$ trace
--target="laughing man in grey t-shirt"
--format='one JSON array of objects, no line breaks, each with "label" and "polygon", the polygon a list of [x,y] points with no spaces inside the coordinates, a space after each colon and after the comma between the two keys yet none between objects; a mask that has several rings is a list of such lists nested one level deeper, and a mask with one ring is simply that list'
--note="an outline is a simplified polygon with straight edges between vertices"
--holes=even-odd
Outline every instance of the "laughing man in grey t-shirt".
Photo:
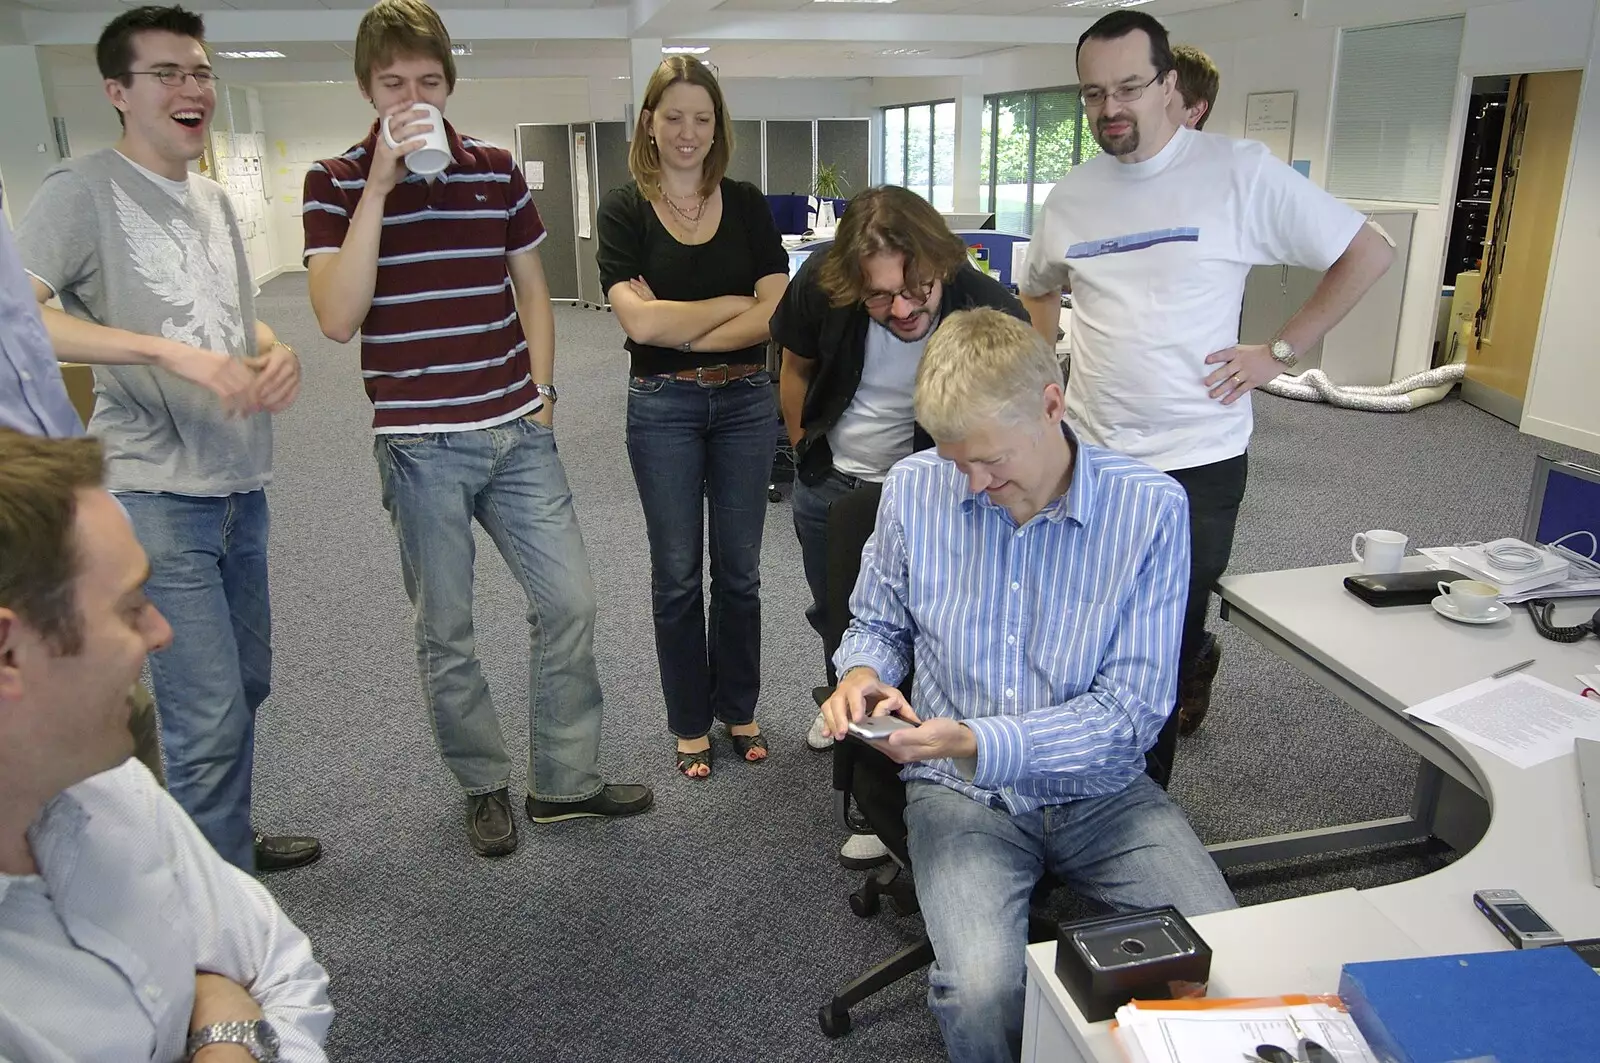
[{"label": "laughing man in grey t-shirt", "polygon": [[265,487],[271,476],[271,416],[292,404],[301,385],[298,359],[254,313],[252,284],[238,221],[221,186],[186,169],[201,154],[217,97],[199,16],[178,8],[140,7],[113,20],[102,33],[96,59],[125,131],[116,146],[64,164],[47,175],[17,234],[40,303],[59,296],[66,313],[46,308],[45,321],[58,359],[95,364],[97,400],[89,429],[105,443],[107,484],[125,506],[151,562],[148,597],[175,629],[172,647],[150,659],[172,793],[223,857],[246,871],[279,870],[311,862],[321,854],[315,838],[256,835],[250,816],[255,711],[270,692],[271,659]]}]

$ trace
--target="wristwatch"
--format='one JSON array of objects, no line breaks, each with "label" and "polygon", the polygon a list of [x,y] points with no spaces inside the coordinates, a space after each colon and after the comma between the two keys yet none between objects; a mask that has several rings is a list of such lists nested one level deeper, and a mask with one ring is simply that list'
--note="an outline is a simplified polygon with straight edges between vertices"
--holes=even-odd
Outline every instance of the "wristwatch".
[{"label": "wristwatch", "polygon": [[558,392],[553,384],[536,384],[536,391],[541,397],[551,403],[558,402]]},{"label": "wristwatch", "polygon": [[224,1022],[209,1025],[191,1033],[186,1044],[186,1059],[192,1059],[201,1048],[214,1044],[235,1044],[244,1047],[258,1063],[276,1063],[279,1059],[279,1037],[266,1020]]},{"label": "wristwatch", "polygon": [[677,350],[684,353],[692,353],[692,341],[684,341],[682,344],[678,345]]},{"label": "wristwatch", "polygon": [[1285,340],[1280,338],[1272,341],[1269,349],[1273,358],[1286,368],[1291,369],[1295,367],[1298,359],[1294,348]]}]

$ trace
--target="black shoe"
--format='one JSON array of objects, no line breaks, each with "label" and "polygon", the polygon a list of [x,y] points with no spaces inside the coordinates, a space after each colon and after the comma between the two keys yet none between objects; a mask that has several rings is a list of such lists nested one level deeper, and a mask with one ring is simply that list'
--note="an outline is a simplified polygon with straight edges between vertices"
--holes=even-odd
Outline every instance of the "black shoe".
[{"label": "black shoe", "polygon": [[257,874],[265,874],[297,868],[316,862],[322,856],[322,846],[317,838],[305,836],[270,836],[254,832],[254,851]]},{"label": "black shoe", "polygon": [[526,801],[526,813],[534,823],[550,823],[568,819],[587,817],[623,817],[641,813],[649,809],[653,803],[653,795],[648,786],[630,784],[609,784],[593,797],[577,802],[557,802],[537,800],[531,794]]},{"label": "black shoe", "polygon": [[518,843],[515,821],[510,808],[508,787],[485,794],[468,796],[467,824],[470,843],[478,854],[488,857],[504,856],[514,852]]},{"label": "black shoe", "polygon": [[1222,651],[1220,643],[1213,634],[1208,633],[1202,646],[1190,668],[1180,675],[1179,690],[1179,735],[1187,736],[1197,730],[1204,720],[1209,708],[1212,686],[1219,667]]}]

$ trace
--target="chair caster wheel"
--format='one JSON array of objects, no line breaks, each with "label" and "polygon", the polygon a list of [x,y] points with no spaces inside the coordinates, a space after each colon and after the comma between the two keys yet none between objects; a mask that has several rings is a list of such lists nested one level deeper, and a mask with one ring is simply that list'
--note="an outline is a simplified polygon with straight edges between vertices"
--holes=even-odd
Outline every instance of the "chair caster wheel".
[{"label": "chair caster wheel", "polygon": [[875,894],[868,895],[864,890],[859,890],[849,895],[849,905],[852,911],[857,917],[866,918],[876,915],[880,909],[880,898]]},{"label": "chair caster wheel", "polygon": [[852,1021],[848,1010],[836,1010],[833,1004],[821,1006],[819,1013],[819,1020],[822,1032],[830,1039],[836,1039],[849,1033],[852,1026]]},{"label": "chair caster wheel", "polygon": [[890,904],[897,916],[906,917],[920,913],[920,904],[915,897],[907,898],[899,896],[892,896]]},{"label": "chair caster wheel", "polygon": [[781,501],[782,497],[780,492],[776,487],[769,487],[768,494],[769,503],[777,503]]}]

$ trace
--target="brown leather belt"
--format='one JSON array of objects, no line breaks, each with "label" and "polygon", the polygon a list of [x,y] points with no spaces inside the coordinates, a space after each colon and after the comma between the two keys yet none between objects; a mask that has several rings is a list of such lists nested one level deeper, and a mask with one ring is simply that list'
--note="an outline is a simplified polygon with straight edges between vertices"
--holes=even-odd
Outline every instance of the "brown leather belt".
[{"label": "brown leather belt", "polygon": [[694,382],[703,387],[723,387],[730,382],[752,376],[767,369],[765,364],[743,364],[737,365],[720,364],[655,375],[661,378]]}]

